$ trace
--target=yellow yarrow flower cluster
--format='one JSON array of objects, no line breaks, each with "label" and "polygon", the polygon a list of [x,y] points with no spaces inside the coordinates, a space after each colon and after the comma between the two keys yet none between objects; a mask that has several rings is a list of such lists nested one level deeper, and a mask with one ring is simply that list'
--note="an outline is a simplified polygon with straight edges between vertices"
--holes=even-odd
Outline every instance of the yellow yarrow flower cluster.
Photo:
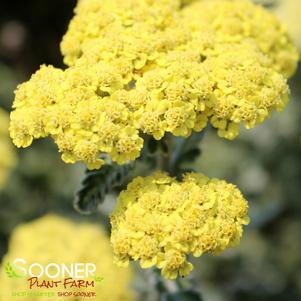
[{"label": "yellow yarrow flower cluster", "polygon": [[[6,263],[14,261],[17,258],[24,258],[28,265],[38,263],[45,266],[51,263],[64,264],[68,265],[74,263],[91,263],[95,264],[97,268],[96,275],[103,278],[102,283],[96,283],[95,287],[75,289],[70,288],[68,291],[86,291],[95,292],[97,296],[96,300],[129,301],[134,300],[133,294],[129,286],[132,279],[132,273],[130,269],[122,269],[113,265],[113,257],[109,241],[104,231],[97,225],[85,223],[81,224],[77,224],[65,218],[53,215],[47,215],[37,220],[17,227],[14,231],[10,240],[8,253],[4,256],[0,273],[0,301],[13,301],[12,292],[19,291],[29,291],[27,278],[10,278],[5,274],[4,267]],[[42,300],[57,301],[58,297],[56,293],[65,290],[62,288],[53,288],[46,290],[49,292],[56,292],[54,297],[45,297],[37,295],[31,296],[22,296],[22,301],[38,301]],[[67,299],[73,301],[79,300],[79,297],[72,296]],[[52,280],[45,277],[43,276],[43,280]],[[89,281],[94,280],[90,277]],[[45,289],[39,289],[45,292]],[[36,291],[40,290],[35,288]]]},{"label": "yellow yarrow flower cluster", "polygon": [[143,142],[129,117],[129,110],[120,102],[114,101],[105,95],[113,90],[122,87],[121,78],[113,67],[100,63],[89,67],[79,66],[75,68],[70,68],[65,71],[49,66],[44,66],[32,76],[31,80],[20,86],[17,91],[14,106],[15,110],[11,115],[11,125],[10,130],[13,141],[19,147],[25,147],[30,145],[34,139],[51,135],[62,153],[62,159],[69,164],[78,161],[84,161],[89,169],[98,168],[103,164],[103,160],[99,158],[99,152],[107,152],[113,160],[121,164],[134,159],[139,155]]},{"label": "yellow yarrow flower cluster", "polygon": [[69,66],[65,71],[44,65],[27,83],[18,86],[11,121],[11,135],[15,144],[24,147],[30,145],[33,139],[50,136],[55,140],[65,162],[83,161],[91,168],[99,168],[104,162],[98,158],[100,154],[109,154],[113,161],[120,163],[137,158],[144,142],[138,133],[146,133],[159,140],[168,132],[176,136],[188,137],[194,131],[201,131],[209,122],[218,129],[218,135],[233,140],[239,133],[240,123],[251,128],[264,121],[274,109],[280,110],[286,105],[288,92],[287,79],[295,70],[298,54],[281,25],[272,14],[247,0],[207,0],[191,1],[169,0],[80,0],[75,10],[75,15],[61,44],[61,48],[65,63]]},{"label": "yellow yarrow flower cluster", "polygon": [[242,226],[249,223],[247,212],[248,204],[238,189],[233,185],[217,179],[210,179],[201,174],[191,173],[185,175],[181,183],[161,172],[157,172],[153,175],[145,178],[139,177],[135,179],[128,185],[127,189],[120,194],[116,209],[111,217],[112,231],[111,240],[117,264],[126,266],[130,260],[139,260],[142,268],[147,268],[155,266],[162,270],[162,275],[172,280],[178,276],[187,276],[193,268],[187,257],[190,253],[197,258],[205,253],[219,254],[226,249],[237,245],[240,241],[243,231]]},{"label": "yellow yarrow flower cluster", "polygon": [[17,158],[16,160],[16,155],[11,142],[9,138],[8,128],[9,124],[9,117],[7,113],[3,110],[0,107],[0,189],[4,187],[5,183],[6,183],[11,170],[13,169],[16,164]]}]

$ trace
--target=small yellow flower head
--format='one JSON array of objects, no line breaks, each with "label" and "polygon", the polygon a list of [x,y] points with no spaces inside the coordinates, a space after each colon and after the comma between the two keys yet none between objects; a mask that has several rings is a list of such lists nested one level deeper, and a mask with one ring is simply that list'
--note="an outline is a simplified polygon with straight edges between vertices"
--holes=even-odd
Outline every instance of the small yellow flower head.
[{"label": "small yellow flower head", "polygon": [[[96,265],[96,275],[103,278],[102,283],[96,283],[94,288],[67,289],[70,291],[91,291],[95,292],[97,296],[96,300],[129,301],[134,300],[133,293],[129,286],[132,279],[132,271],[129,269],[123,269],[116,267],[113,263],[113,257],[109,240],[106,235],[105,231],[100,228],[99,225],[87,224],[77,224],[65,218],[53,215],[48,215],[35,221],[17,227],[13,233],[10,240],[8,253],[4,257],[2,266],[0,270],[0,301],[10,301],[15,298],[11,297],[13,291],[29,291],[27,280],[29,278],[9,278],[4,271],[4,265],[9,262],[13,262],[17,258],[24,258],[27,262],[27,267],[34,263],[38,263],[45,267],[51,263],[61,264],[63,263],[68,266],[73,263],[91,263]],[[22,301],[36,301],[43,300],[56,301],[61,298],[57,297],[56,293],[64,291],[64,288],[59,287],[46,290],[50,292],[55,292],[55,297],[31,296],[22,296]],[[67,299],[73,301],[79,300],[79,297],[72,296]],[[43,275],[42,280],[63,280],[61,279],[49,279]],[[89,281],[94,280],[89,276]],[[45,289],[39,289],[45,292]]]},{"label": "small yellow flower head", "polygon": [[31,80],[19,86],[17,90],[14,105],[15,110],[11,115],[10,133],[14,143],[19,147],[28,147],[34,139],[51,136],[57,144],[63,160],[68,163],[73,163],[83,160],[90,169],[98,168],[103,164],[103,160],[99,159],[100,153],[108,153],[114,161],[122,164],[139,156],[143,142],[129,117],[130,112],[126,106],[120,102],[112,100],[108,95],[122,86],[120,77],[113,67],[100,63],[90,67],[77,66],[63,71],[50,66],[44,66],[32,76]]},{"label": "small yellow flower head", "polygon": [[172,280],[178,276],[187,276],[194,267],[188,260],[187,256],[191,254],[197,257],[205,253],[219,254],[226,249],[237,245],[240,241],[243,231],[242,226],[249,223],[247,212],[248,204],[238,189],[233,185],[217,179],[210,179],[201,174],[191,173],[185,175],[183,181],[179,182],[162,172],[158,172],[153,175],[145,178],[139,177],[135,179],[128,185],[127,189],[120,194],[117,206],[111,217],[112,231],[111,240],[117,264],[125,266],[132,260],[139,260],[142,268],[147,268],[155,266],[162,270],[162,275]]},{"label": "small yellow flower head", "polygon": [[284,108],[288,100],[288,87],[281,74],[268,67],[269,62],[266,56],[256,50],[251,51],[249,43],[242,44],[227,46],[223,45],[217,48],[218,55],[215,57],[208,58],[204,64],[210,70],[211,74],[216,80],[217,85],[211,100],[211,124],[218,129],[219,136],[229,139],[234,139],[239,133],[239,127],[242,123],[248,130],[263,122],[271,113],[273,109],[280,111]]},{"label": "small yellow flower head", "polygon": [[0,108],[0,189],[3,188],[6,182],[11,170],[13,169],[16,164],[17,159],[16,156],[13,146],[9,138],[8,128],[9,126],[9,117],[8,115],[5,111]]},{"label": "small yellow flower head", "polygon": [[42,66],[30,80],[18,87],[11,119],[11,136],[18,147],[28,147],[34,139],[51,136],[58,146],[64,161],[70,163],[84,161],[89,168],[99,168],[104,162],[99,158],[101,154],[108,154],[115,161],[121,164],[138,157],[143,144],[140,133],[146,133],[159,140],[168,132],[176,136],[188,137],[192,132],[204,129],[209,121],[217,128],[220,136],[231,140],[238,135],[240,124],[251,128],[264,121],[275,108],[280,110],[286,105],[288,90],[287,79],[295,71],[298,54],[288,37],[286,31],[272,14],[247,0],[197,0],[193,1],[173,0],[80,0],[68,30],[61,43],[61,50],[68,68],[64,71],[50,66]]}]

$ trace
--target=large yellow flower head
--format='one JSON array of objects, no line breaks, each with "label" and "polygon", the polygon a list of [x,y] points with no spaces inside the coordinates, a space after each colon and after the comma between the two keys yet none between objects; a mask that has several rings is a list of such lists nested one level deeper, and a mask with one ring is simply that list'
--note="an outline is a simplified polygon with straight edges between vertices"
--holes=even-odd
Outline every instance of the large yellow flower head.
[{"label": "large yellow flower head", "polygon": [[272,14],[247,0],[207,0],[191,1],[169,0],[80,0],[75,10],[75,15],[61,44],[61,50],[68,68],[64,71],[50,66],[44,66],[27,82],[18,87],[11,117],[10,135],[17,147],[27,147],[37,138],[51,136],[58,146],[64,161],[70,163],[84,161],[89,168],[99,168],[103,163],[100,154],[107,154],[115,161],[121,164],[139,156],[143,141],[139,134],[144,133],[151,135],[156,139],[161,139],[167,131],[176,136],[188,137],[194,131],[201,131],[210,121],[222,138],[234,139],[239,133],[240,124],[251,128],[264,121],[274,109],[281,110],[286,105],[288,92],[287,79],[295,71],[298,55],[285,30]]},{"label": "large yellow flower head", "polygon": [[8,130],[9,124],[9,117],[7,113],[3,110],[0,107],[0,190],[4,186],[7,181],[10,172],[16,164],[16,155],[11,142],[9,138],[9,134]]},{"label": "large yellow flower head", "polygon": [[218,254],[225,250],[238,244],[242,235],[242,226],[248,224],[249,220],[247,213],[248,204],[238,189],[233,185],[217,179],[208,179],[205,175],[192,173],[185,175],[183,181],[179,182],[163,173],[159,172],[145,178],[139,177],[129,184],[126,190],[121,193],[115,210],[111,217],[112,231],[111,240],[117,264],[126,266],[130,260],[139,260],[142,267],[147,268],[155,266],[162,270],[162,275],[167,278],[173,279],[179,276],[187,276],[193,268],[187,257],[191,254],[197,257],[205,253]]},{"label": "large yellow flower head", "polygon": [[[96,272],[97,276],[103,278],[101,282],[96,284],[94,288],[71,288],[65,289],[61,287],[45,289],[33,287],[32,291],[50,292],[54,292],[56,296],[52,297],[40,296],[36,294],[32,296],[22,296],[22,301],[38,301],[43,300],[56,301],[61,298],[57,297],[57,292],[68,291],[87,291],[96,293],[96,297],[87,298],[93,300],[127,301],[134,300],[133,293],[129,286],[132,279],[132,273],[130,269],[122,269],[113,265],[113,257],[109,240],[104,231],[97,225],[89,224],[85,223],[81,224],[77,224],[65,218],[53,215],[48,215],[35,221],[17,227],[13,233],[9,245],[9,249],[3,260],[0,272],[0,301],[10,301],[14,299],[11,292],[30,292],[29,285],[26,278],[9,278],[5,272],[5,265],[12,262],[17,258],[21,258],[26,260],[28,266],[35,263],[38,263],[45,267],[51,263],[63,264],[88,263],[95,264],[97,268]],[[73,301],[85,299],[76,296],[72,296],[67,299]],[[43,276],[43,280],[53,280]]]}]

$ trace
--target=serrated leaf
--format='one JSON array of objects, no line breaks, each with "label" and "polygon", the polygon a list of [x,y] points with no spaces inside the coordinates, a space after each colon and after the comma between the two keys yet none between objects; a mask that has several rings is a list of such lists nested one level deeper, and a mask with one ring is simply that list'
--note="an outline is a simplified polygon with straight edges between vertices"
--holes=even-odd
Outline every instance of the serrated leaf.
[{"label": "serrated leaf", "polygon": [[132,167],[131,163],[123,165],[113,164],[106,164],[102,166],[100,170],[95,171],[91,171],[87,170],[86,175],[82,183],[82,187],[76,194],[74,201],[74,208],[82,214],[90,214],[96,210],[99,204],[103,202],[107,193],[111,192],[115,188],[121,186],[123,183],[125,178]]},{"label": "serrated leaf", "polygon": [[178,164],[182,164],[184,162],[192,162],[196,160],[196,158],[200,156],[201,154],[201,150],[198,148],[193,148],[189,150],[180,157],[178,161]]},{"label": "serrated leaf", "polygon": [[173,141],[174,146],[172,151],[171,154],[170,164],[173,174],[179,174],[179,170],[181,170],[181,165],[188,162],[190,163],[194,161],[201,155],[201,151],[199,146],[205,134],[205,130],[204,129],[201,133],[193,132],[189,138],[175,137]]},{"label": "serrated leaf", "polygon": [[141,161],[139,162],[144,162],[148,164],[151,168],[155,167],[156,163],[156,158],[160,145],[159,146],[160,141],[155,140],[153,137],[145,134],[143,134],[142,137],[144,141],[144,144],[139,157],[137,160]]},{"label": "serrated leaf", "polygon": [[158,141],[151,137],[152,138],[147,139],[146,144],[147,142],[146,146],[148,153],[152,154],[156,153],[156,152],[158,149],[158,143],[159,145]]}]

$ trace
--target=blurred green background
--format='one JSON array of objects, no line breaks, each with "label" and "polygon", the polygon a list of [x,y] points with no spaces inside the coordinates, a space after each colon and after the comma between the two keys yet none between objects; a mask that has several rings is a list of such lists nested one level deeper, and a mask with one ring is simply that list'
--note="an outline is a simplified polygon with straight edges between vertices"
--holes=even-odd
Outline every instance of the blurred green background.
[{"label": "blurred green background", "polygon": [[[218,138],[214,130],[209,129],[201,145],[202,155],[197,162],[197,169],[211,177],[223,178],[237,185],[244,193],[250,204],[251,224],[246,230],[240,247],[227,252],[221,257],[205,256],[195,262],[196,266],[195,273],[206,301],[246,301],[251,300],[264,301],[301,300],[301,117],[301,68],[290,82],[292,94],[290,103],[282,114],[274,114],[271,119],[251,131],[244,130],[238,139],[232,142]],[[62,59],[59,49],[59,43],[71,17],[76,0],[42,0],[12,1],[2,0],[0,14],[0,106],[9,111],[13,100],[13,92],[17,84],[26,80],[42,64],[52,64],[58,67],[63,67]],[[49,212],[57,212],[77,219],[92,220],[101,220],[101,213],[95,213],[89,216],[80,216],[73,208],[73,193],[78,189],[84,173],[84,167],[80,165],[70,166],[62,162],[53,143],[47,140],[35,142],[31,148],[18,151],[19,162],[4,190],[0,194],[0,258],[6,253],[10,233],[19,223],[32,220]],[[301,42],[301,21],[294,23],[293,33]],[[292,14],[301,12],[301,0],[282,0],[286,3],[291,2],[299,3],[299,12],[292,8]],[[284,20],[294,20],[285,9],[280,6],[277,11],[283,9]],[[263,1],[271,8],[272,1]]]}]

